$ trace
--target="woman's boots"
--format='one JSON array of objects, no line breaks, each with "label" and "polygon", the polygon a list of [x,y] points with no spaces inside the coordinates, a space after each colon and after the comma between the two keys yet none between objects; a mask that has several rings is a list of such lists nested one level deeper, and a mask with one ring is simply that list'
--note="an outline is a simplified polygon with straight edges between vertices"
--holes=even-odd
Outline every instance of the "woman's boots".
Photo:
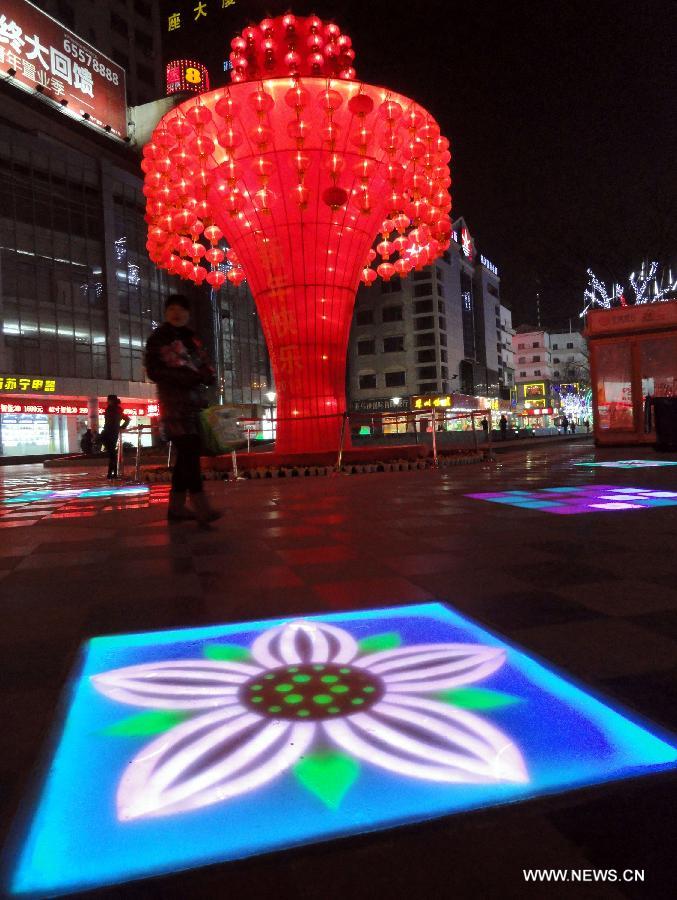
[{"label": "woman's boots", "polygon": [[213,509],[209,504],[205,494],[201,492],[191,494],[191,503],[195,512],[195,516],[200,526],[204,527],[208,526],[210,522],[216,521],[222,517],[222,513]]},{"label": "woman's boots", "polygon": [[169,493],[169,503],[167,513],[167,520],[172,521],[192,520],[196,519],[196,514],[186,506],[186,491],[172,491]]}]

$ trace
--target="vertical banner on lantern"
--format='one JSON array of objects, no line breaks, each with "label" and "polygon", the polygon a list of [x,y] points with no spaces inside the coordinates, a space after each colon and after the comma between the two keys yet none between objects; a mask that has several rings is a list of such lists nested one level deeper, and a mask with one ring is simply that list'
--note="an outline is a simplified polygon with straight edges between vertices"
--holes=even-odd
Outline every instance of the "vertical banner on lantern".
[{"label": "vertical banner on lantern", "polygon": [[[218,289],[226,277],[235,284],[247,276],[268,345],[278,396],[277,450],[281,452],[334,450],[338,445],[345,400],[346,353],[357,284],[406,276],[412,268],[423,268],[450,246],[448,144],[431,115],[406,97],[355,81],[351,41],[334,23],[288,15],[249,26],[231,42],[232,85],[185,102],[162,119],[144,153],[149,220],[149,253],[155,262],[180,276]],[[221,237],[230,245],[225,255],[232,268],[224,275],[219,266]]]}]

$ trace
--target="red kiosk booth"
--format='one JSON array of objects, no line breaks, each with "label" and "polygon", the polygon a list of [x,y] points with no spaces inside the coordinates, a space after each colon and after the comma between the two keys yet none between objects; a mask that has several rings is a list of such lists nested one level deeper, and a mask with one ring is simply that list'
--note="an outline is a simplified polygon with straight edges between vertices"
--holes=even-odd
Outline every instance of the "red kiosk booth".
[{"label": "red kiosk booth", "polygon": [[[645,398],[677,398],[677,299],[669,301],[608,309],[593,309],[588,312],[585,332],[589,343],[593,400],[594,434],[597,445],[631,445],[656,443],[654,423],[645,416]],[[646,422],[652,423],[647,431]]]}]

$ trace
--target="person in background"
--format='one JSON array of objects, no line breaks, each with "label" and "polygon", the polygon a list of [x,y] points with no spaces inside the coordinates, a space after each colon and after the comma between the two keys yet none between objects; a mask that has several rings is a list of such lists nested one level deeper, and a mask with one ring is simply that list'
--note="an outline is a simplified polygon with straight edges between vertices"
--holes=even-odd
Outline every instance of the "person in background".
[{"label": "person in background", "polygon": [[506,440],[507,436],[507,432],[508,422],[506,416],[502,414],[499,421],[500,432],[501,436],[501,440]]},{"label": "person in background", "polygon": [[[204,494],[200,465],[201,446],[199,417],[201,410],[208,406],[204,388],[214,383],[215,375],[200,341],[188,325],[190,317],[190,301],[183,295],[175,294],[169,296],[165,302],[165,321],[151,335],[146,343],[145,364],[148,377],[157,384],[161,421],[165,438],[171,441],[176,453],[168,510],[168,521],[196,518],[204,528],[222,515],[210,507]],[[193,512],[185,505],[189,493]]]},{"label": "person in background", "polygon": [[107,478],[111,480],[117,478],[117,448],[120,431],[129,426],[130,418],[124,413],[119,397],[113,393],[107,396],[107,405],[104,412],[104,427],[101,433],[102,444],[108,456],[108,469]]},{"label": "person in background", "polygon": [[589,419],[585,419],[584,424],[586,429],[586,433],[589,433],[590,429],[590,424]]},{"label": "person in background", "polygon": [[486,416],[482,418],[481,423],[485,438],[489,437],[488,436],[489,423],[487,417],[486,419]]},{"label": "person in background", "polygon": [[570,422],[570,430],[572,434],[574,434],[576,430],[576,423],[574,419],[572,418]]},{"label": "person in background", "polygon": [[89,425],[83,434],[80,441],[80,447],[83,454],[90,455],[93,453],[95,444],[94,437],[91,427]]},{"label": "person in background", "polygon": [[568,419],[565,415],[562,420],[562,425],[564,433],[564,434],[568,434],[568,429],[569,423]]}]

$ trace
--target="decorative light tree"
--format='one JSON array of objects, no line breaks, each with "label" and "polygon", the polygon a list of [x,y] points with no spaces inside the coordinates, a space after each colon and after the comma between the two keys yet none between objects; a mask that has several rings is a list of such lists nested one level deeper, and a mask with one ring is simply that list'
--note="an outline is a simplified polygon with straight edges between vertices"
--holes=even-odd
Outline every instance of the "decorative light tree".
[{"label": "decorative light tree", "polygon": [[[232,85],[187,100],[161,119],[144,151],[149,256],[157,265],[192,281],[220,287],[226,277],[236,285],[248,278],[269,350],[278,396],[277,451],[286,452],[336,449],[345,404],[345,372],[347,345],[356,291],[360,280],[369,286],[378,276],[386,281],[423,267],[447,250],[451,232],[449,146],[434,118],[415,102],[391,91],[356,81],[350,37],[314,16],[303,18],[286,15],[247,28],[231,42]],[[231,249],[224,252],[232,266],[226,275],[218,268],[224,259],[223,237]]]},{"label": "decorative light tree", "polygon": [[[659,275],[659,265],[657,261],[653,261],[649,264],[643,263],[638,274],[632,273],[629,277],[629,282],[635,296],[632,305],[637,305],[660,302],[674,298],[677,288],[677,279],[673,280],[671,269],[667,273],[667,278],[665,270]],[[608,309],[612,307],[616,298],[621,306],[629,306],[622,286],[614,284],[610,295],[605,284],[599,281],[592,270],[588,269],[588,285],[584,292],[584,300],[586,304],[580,315],[581,319],[591,307],[595,306]]]}]

